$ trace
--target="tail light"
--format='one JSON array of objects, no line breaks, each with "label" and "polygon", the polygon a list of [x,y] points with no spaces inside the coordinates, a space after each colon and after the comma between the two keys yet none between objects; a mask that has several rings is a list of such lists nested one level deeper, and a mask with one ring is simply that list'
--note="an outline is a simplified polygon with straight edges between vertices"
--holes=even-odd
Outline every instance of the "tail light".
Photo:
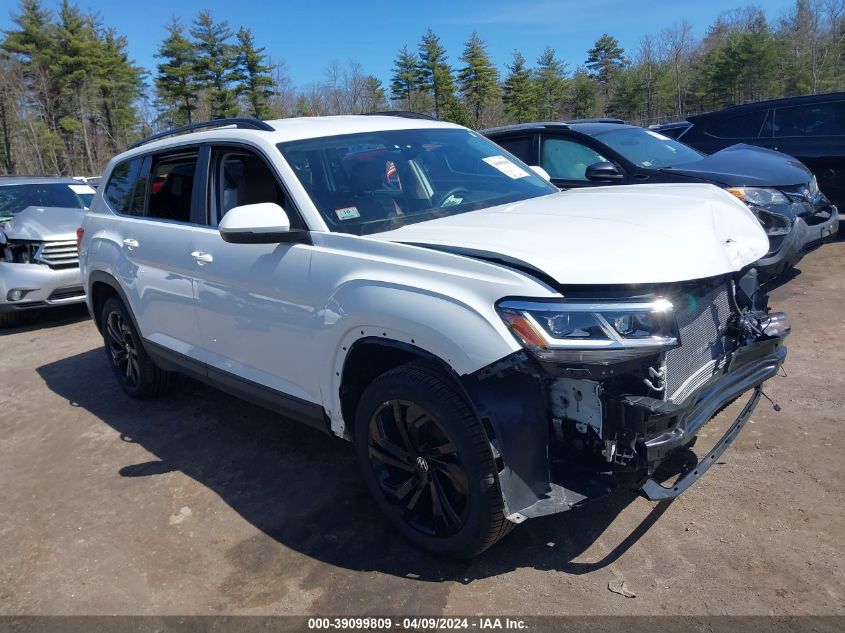
[{"label": "tail light", "polygon": [[77,249],[79,250],[83,236],[84,236],[84,229],[81,227],[76,229],[76,241]]}]

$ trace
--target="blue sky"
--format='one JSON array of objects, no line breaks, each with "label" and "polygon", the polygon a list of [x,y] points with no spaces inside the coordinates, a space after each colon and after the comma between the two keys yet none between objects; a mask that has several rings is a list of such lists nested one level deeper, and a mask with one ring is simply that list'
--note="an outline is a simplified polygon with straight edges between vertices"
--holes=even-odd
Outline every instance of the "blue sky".
[{"label": "blue sky", "polygon": [[[153,70],[157,62],[153,56],[165,33],[164,26],[174,14],[187,25],[200,9],[210,9],[217,20],[226,20],[235,31],[241,25],[252,29],[258,42],[276,59],[284,60],[294,82],[299,85],[323,79],[323,70],[332,61],[358,60],[365,70],[387,82],[396,52],[405,43],[414,49],[425,30],[430,27],[444,40],[452,65],[456,67],[464,43],[474,29],[481,34],[495,63],[501,67],[510,60],[511,50],[519,48],[531,63],[548,44],[569,64],[570,71],[584,62],[587,48],[605,31],[617,37],[624,48],[633,52],[644,34],[655,34],[664,28],[685,19],[692,24],[696,35],[701,35],[720,12],[750,4],[736,0],[531,0],[520,2],[462,0],[384,1],[300,0],[296,1],[214,0],[191,1],[157,0],[76,0],[80,6],[100,13],[106,25],[112,26],[129,38],[129,54],[140,65]],[[763,0],[755,4],[764,8],[771,19],[779,18],[795,0]],[[17,0],[4,0],[0,5],[0,30],[11,26],[10,13],[17,11]],[[43,5],[55,7],[58,3],[46,0]]]}]

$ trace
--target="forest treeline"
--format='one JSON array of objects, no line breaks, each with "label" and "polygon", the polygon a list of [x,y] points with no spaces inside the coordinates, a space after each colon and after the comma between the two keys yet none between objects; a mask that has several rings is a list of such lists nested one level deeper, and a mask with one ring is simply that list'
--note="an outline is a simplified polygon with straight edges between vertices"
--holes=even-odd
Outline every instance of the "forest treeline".
[{"label": "forest treeline", "polygon": [[236,115],[273,118],[371,112],[389,109],[414,110],[477,128],[504,123],[613,115],[641,125],[681,119],[690,114],[743,102],[794,95],[845,90],[845,0],[798,0],[785,14],[773,17],[755,5],[723,13],[698,39],[687,21],[643,37],[628,51],[611,34],[602,34],[581,60],[561,60],[551,42],[536,60],[529,60],[516,49],[502,67],[489,54],[481,35],[472,32],[461,50],[449,53],[434,30],[428,29],[416,45],[406,45],[396,52],[390,78],[377,78],[355,60],[329,62],[321,79],[294,86],[283,57],[285,51],[270,51],[258,44],[248,26],[231,26],[203,10],[188,22],[172,19],[158,48],[155,68],[141,68],[130,58],[128,39],[104,23],[99,15],[66,0],[51,8],[39,0],[22,0],[0,42],[0,173],[84,175],[98,174],[110,157],[137,138],[184,123]]}]

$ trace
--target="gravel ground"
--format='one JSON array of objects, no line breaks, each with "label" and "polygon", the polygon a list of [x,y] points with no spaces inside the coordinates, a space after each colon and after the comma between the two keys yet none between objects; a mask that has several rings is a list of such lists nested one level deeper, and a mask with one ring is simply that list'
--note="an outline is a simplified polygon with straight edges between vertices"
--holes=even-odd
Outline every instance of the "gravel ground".
[{"label": "gravel ground", "polygon": [[[367,496],[348,445],[192,382],[163,400],[141,404],[124,396],[108,371],[99,336],[83,309],[64,310],[0,338],[0,614],[671,614],[845,614],[845,442],[840,428],[845,418],[845,275],[845,241],[819,249],[800,264],[801,273],[773,293],[772,306],[788,312],[794,325],[785,377],[773,378],[765,391],[783,407],[778,414],[764,400],[736,442],[703,479],[673,503],[657,505],[624,492],[570,513],[527,522],[492,550],[470,563],[453,563],[418,553],[389,531]],[[725,414],[708,426],[695,451],[705,453],[726,423]],[[607,590],[622,581],[635,597],[627,598]]]}]

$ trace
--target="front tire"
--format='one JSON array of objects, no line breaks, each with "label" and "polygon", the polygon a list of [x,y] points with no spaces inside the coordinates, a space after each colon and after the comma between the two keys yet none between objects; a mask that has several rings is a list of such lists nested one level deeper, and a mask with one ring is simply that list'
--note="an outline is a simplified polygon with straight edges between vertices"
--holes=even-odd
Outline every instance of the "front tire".
[{"label": "front tire", "polygon": [[467,558],[480,554],[504,537],[514,525],[504,517],[504,506],[495,463],[487,436],[480,422],[444,371],[429,363],[413,362],[388,371],[374,380],[363,393],[357,408],[355,427],[356,450],[366,484],[380,509],[399,532],[417,546],[436,554]]},{"label": "front tire", "polygon": [[105,301],[101,315],[101,323],[108,362],[121,386],[129,396],[138,399],[150,399],[167,393],[171,388],[175,375],[158,367],[145,351],[140,335],[137,331],[126,307],[118,297],[111,297]]}]

